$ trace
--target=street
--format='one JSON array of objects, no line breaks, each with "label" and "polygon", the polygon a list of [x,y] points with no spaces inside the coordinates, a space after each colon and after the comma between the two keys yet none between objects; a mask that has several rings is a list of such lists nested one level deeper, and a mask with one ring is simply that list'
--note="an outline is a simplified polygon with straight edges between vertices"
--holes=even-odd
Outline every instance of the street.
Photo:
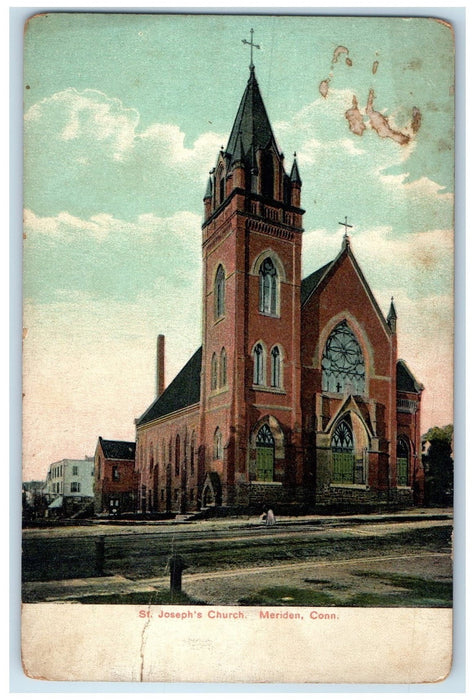
[{"label": "street", "polygon": [[[437,517],[433,514],[408,517],[375,517],[282,519],[274,528],[266,528],[255,519],[238,519],[180,524],[111,525],[25,530],[23,542],[23,601],[28,602],[47,600],[79,600],[83,602],[169,602],[167,563],[172,553],[181,554],[186,566],[183,575],[183,601],[213,604],[254,604],[405,605],[447,606],[451,604],[451,542],[452,524],[448,515]],[[97,545],[102,536],[104,560],[98,572]]]}]

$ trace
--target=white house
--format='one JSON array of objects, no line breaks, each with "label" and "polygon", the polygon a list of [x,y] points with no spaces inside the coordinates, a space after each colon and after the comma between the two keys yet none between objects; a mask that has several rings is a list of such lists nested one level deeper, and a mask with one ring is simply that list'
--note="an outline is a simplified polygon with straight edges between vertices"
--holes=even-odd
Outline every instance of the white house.
[{"label": "white house", "polygon": [[49,511],[61,510],[68,514],[76,511],[93,501],[94,495],[93,487],[94,483],[94,457],[86,457],[82,460],[65,459],[52,463],[48,471],[44,492],[50,501]]}]

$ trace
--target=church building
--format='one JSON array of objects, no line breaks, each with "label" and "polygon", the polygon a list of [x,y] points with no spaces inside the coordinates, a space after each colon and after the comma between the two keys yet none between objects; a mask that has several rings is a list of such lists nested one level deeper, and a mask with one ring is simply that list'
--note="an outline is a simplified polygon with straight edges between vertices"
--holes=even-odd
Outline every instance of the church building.
[{"label": "church building", "polygon": [[206,188],[202,229],[202,344],[168,387],[164,387],[165,339],[159,335],[157,351],[157,398],[136,422],[136,469],[138,473],[138,509],[145,513],[187,513],[213,506],[235,512],[255,512],[265,504],[279,512],[331,512],[420,503],[423,495],[423,473],[420,456],[420,409],[423,388],[397,353],[397,314],[392,300],[385,318],[353,254],[345,218],[343,242],[334,259],[302,280],[301,271],[303,216],[300,175],[295,155],[289,175],[273,133],[251,61],[249,78],[225,149],[221,149]]}]

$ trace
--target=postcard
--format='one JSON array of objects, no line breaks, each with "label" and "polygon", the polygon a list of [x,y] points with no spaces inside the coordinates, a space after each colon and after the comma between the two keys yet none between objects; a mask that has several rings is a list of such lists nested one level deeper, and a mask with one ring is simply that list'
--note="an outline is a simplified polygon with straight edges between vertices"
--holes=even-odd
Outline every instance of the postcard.
[{"label": "postcard", "polygon": [[436,683],[450,674],[452,653],[454,160],[454,33],[444,17],[385,17],[54,12],[31,16],[24,30],[24,342],[22,661],[26,676],[45,680],[255,683]]}]

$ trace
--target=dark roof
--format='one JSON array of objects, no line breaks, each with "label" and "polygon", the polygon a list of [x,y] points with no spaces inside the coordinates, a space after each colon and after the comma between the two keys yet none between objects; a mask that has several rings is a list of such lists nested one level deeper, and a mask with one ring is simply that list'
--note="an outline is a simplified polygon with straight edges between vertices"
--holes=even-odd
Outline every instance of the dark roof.
[{"label": "dark roof", "polygon": [[143,425],[154,420],[196,403],[200,402],[200,380],[201,370],[202,348],[200,347],[161,395],[154,402],[137,421],[138,426]]},{"label": "dark roof", "polygon": [[232,129],[226,149],[226,155],[230,158],[230,162],[244,159],[246,166],[253,166],[253,158],[255,150],[259,148],[267,148],[272,142],[277,152],[277,147],[255,75],[253,66],[252,66],[249,79],[240,104]]},{"label": "dark roof", "polygon": [[110,440],[105,440],[101,437],[99,439],[104,456],[107,459],[131,460],[135,459],[135,442],[130,442]]},{"label": "dark roof", "polygon": [[301,306],[305,303],[319,283],[322,278],[327,270],[334,261],[330,261],[330,262],[320,268],[302,280],[301,285]]},{"label": "dark roof", "polygon": [[396,380],[397,390],[415,393],[420,393],[424,386],[417,381],[407,365],[403,360],[398,360],[396,368]]}]

